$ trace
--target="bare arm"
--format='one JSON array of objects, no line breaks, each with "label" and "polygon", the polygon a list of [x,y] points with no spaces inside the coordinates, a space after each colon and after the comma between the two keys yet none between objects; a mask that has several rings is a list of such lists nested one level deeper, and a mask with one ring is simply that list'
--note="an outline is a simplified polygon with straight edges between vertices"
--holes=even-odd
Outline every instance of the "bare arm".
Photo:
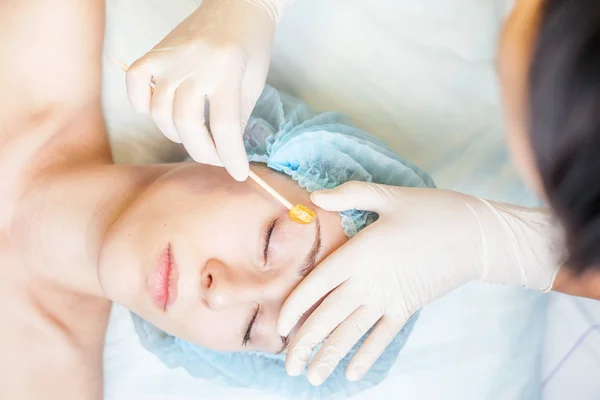
[{"label": "bare arm", "polygon": [[10,119],[46,109],[50,106],[62,105],[66,108],[94,100],[99,95],[100,75],[100,63],[104,18],[104,5],[102,0],[87,1],[83,0],[6,0],[0,13],[0,46],[3,52],[0,79],[4,95],[15,96],[8,107],[3,107],[0,115],[3,120]]},{"label": "bare arm", "polygon": [[[23,187],[41,171],[46,171],[61,164],[110,160],[110,152],[102,120],[100,100],[101,86],[101,54],[104,30],[104,0],[5,0],[0,9],[0,92],[4,99],[0,110],[0,194],[10,196],[8,202],[14,201]],[[0,227],[3,219],[9,211],[0,211]]]}]

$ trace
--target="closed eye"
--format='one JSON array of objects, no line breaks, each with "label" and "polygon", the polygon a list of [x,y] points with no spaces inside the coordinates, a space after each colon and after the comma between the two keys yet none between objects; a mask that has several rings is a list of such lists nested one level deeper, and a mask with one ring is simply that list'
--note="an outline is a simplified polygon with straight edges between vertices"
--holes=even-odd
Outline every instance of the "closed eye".
[{"label": "closed eye", "polygon": [[260,310],[260,305],[257,305],[250,320],[243,338],[242,345],[243,347],[247,346],[248,342],[251,342],[252,330],[253,327],[256,321],[258,314]]}]

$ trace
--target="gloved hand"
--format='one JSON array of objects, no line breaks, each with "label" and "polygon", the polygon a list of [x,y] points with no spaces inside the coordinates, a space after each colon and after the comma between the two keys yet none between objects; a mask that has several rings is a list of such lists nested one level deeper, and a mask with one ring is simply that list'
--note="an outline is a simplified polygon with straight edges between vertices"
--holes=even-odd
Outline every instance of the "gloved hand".
[{"label": "gloved hand", "polygon": [[301,327],[288,348],[286,368],[290,376],[302,373],[314,348],[330,335],[313,360],[307,372],[308,379],[314,384],[323,383],[339,362],[362,336],[374,325],[374,329],[352,359],[347,370],[348,380],[359,380],[383,352],[411,315],[425,305],[467,282],[480,279],[486,282],[517,285],[540,290],[550,289],[559,265],[561,238],[560,229],[555,229],[550,214],[543,209],[532,210],[490,202],[455,192],[434,189],[402,188],[351,181],[333,190],[316,192],[311,195],[312,202],[325,210],[339,211],[353,208],[378,212],[379,219],[362,231],[318,265],[300,284],[287,299],[280,313],[278,324],[279,335],[286,336],[304,313],[324,297],[322,302]]},{"label": "gloved hand", "polygon": [[[172,31],[148,53],[132,64],[127,74],[127,88],[130,101],[135,110],[151,115],[159,129],[172,141],[182,143],[192,158],[198,162],[222,166],[237,180],[246,180],[249,168],[242,137],[243,131],[254,106],[264,87],[269,66],[272,43],[277,19],[282,11],[284,0],[204,0],[199,8]],[[205,99],[210,103],[210,122],[205,112]],[[155,86],[153,94],[148,84],[152,82]]]}]

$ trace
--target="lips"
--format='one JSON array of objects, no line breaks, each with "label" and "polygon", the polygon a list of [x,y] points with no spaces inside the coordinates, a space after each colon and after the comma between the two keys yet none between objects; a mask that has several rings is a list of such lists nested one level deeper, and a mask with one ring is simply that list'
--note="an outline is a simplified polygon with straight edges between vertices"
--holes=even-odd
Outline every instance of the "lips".
[{"label": "lips", "polygon": [[174,259],[171,245],[169,244],[163,251],[160,256],[158,264],[148,279],[147,286],[152,302],[156,306],[162,311],[166,311],[168,307],[172,305],[176,299],[177,295],[177,291],[178,271]]}]

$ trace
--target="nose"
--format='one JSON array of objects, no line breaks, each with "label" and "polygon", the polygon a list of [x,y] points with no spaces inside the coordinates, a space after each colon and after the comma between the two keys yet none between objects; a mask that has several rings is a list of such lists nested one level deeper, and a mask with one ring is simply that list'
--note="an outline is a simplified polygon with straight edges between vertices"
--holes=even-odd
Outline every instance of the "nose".
[{"label": "nose", "polygon": [[258,301],[260,294],[260,283],[250,274],[239,268],[233,268],[218,260],[213,259],[207,262],[201,272],[200,281],[203,297],[210,309],[214,311],[222,311],[229,308]]}]

